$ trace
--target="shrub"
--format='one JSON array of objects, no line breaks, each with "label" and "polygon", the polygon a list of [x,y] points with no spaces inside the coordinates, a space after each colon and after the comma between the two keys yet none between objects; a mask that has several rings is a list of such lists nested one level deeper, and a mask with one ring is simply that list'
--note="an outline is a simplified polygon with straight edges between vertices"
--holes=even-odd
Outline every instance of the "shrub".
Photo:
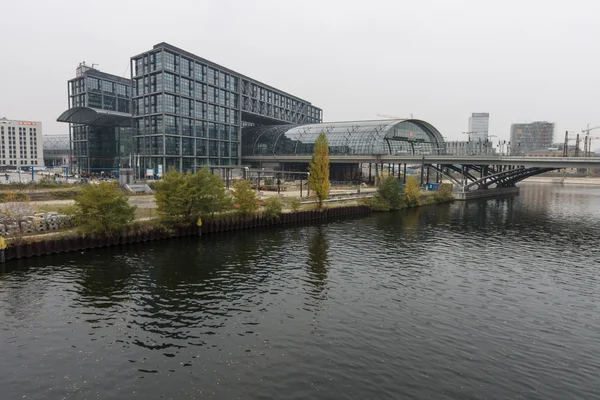
[{"label": "shrub", "polygon": [[404,193],[404,201],[408,207],[421,206],[420,196],[420,192],[419,183],[415,176],[408,176]]},{"label": "shrub", "polygon": [[292,211],[296,212],[300,209],[301,205],[301,202],[299,198],[295,198],[291,200],[290,205]]},{"label": "shrub", "polygon": [[233,189],[234,189],[233,196],[234,201],[237,205],[237,212],[243,215],[250,215],[254,213],[258,210],[258,198],[256,192],[252,188],[252,186],[250,182],[246,180],[240,180],[234,184]]},{"label": "shrub", "polygon": [[198,217],[217,212],[227,208],[232,201],[225,191],[224,184],[218,175],[213,175],[205,168],[193,174],[171,170],[164,175],[164,179],[156,184],[155,200],[162,220],[171,223],[190,222],[195,221]]},{"label": "shrub", "polygon": [[371,207],[376,211],[384,211],[397,210],[402,208],[405,206],[404,202],[403,189],[401,184],[397,179],[390,175],[383,179],[378,187],[375,195],[371,202]]},{"label": "shrub", "polygon": [[434,197],[435,202],[440,203],[448,203],[454,201],[455,199],[452,192],[452,184],[440,184],[440,185],[433,197]]},{"label": "shrub", "polygon": [[127,204],[127,197],[123,194],[115,183],[101,182],[102,183],[86,185],[79,196],[75,200],[75,221],[79,230],[85,233],[107,235],[114,234],[134,220],[135,211],[135,207]]},{"label": "shrub", "polygon": [[281,201],[278,197],[270,197],[264,201],[265,212],[268,218],[279,218],[282,212],[283,206],[282,202]]}]

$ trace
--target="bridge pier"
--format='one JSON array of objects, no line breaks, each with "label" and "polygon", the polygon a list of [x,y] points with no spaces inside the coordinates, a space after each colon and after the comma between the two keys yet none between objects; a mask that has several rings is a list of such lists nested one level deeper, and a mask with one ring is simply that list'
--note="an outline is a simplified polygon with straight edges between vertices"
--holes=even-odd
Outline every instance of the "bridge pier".
[{"label": "bridge pier", "polygon": [[508,195],[514,195],[519,194],[520,188],[516,186],[512,187],[506,187],[496,188],[484,190],[484,189],[468,191],[457,191],[452,193],[455,199],[459,201],[463,201],[484,198],[496,197]]}]

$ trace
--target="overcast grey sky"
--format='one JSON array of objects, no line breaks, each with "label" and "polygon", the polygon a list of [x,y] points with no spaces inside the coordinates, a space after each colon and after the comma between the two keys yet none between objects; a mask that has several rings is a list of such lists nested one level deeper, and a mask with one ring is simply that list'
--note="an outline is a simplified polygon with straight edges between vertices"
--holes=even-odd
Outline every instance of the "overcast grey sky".
[{"label": "overcast grey sky", "polygon": [[310,101],[323,109],[325,121],[376,119],[378,113],[403,117],[411,114],[432,123],[449,139],[464,139],[470,112],[490,112],[490,133],[508,140],[510,123],[543,120],[557,122],[556,136],[562,137],[565,130],[581,131],[587,123],[600,126],[600,0],[497,0],[332,1],[236,0],[153,0],[139,1],[3,0],[0,28],[0,117],[43,121],[45,134],[66,133],[68,125],[56,122],[56,117],[67,108],[67,80],[73,77],[78,62],[97,63],[102,71],[129,77],[129,58],[164,41]]}]

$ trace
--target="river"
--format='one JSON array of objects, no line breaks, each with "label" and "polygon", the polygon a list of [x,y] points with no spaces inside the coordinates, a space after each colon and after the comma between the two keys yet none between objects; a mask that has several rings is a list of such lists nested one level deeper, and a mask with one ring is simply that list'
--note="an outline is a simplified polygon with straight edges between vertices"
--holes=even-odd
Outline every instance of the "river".
[{"label": "river", "polygon": [[515,197],[444,205],[317,224],[189,238],[51,256],[8,263],[0,279],[0,399],[508,399],[600,399],[600,293],[599,286],[600,188],[590,188],[529,184]]}]

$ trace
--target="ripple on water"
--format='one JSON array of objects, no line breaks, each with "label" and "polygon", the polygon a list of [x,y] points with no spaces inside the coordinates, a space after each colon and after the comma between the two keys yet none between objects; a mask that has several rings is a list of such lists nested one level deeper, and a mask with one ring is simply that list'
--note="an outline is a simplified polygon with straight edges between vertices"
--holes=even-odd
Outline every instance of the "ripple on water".
[{"label": "ripple on water", "polygon": [[233,398],[416,398],[528,398],[551,399],[598,397],[600,325],[597,255],[593,245],[600,232],[600,192],[531,185],[524,188],[519,197],[419,209],[364,218],[264,231],[233,232],[196,240],[192,238],[21,261],[21,268],[0,278],[0,371],[0,384],[7,398]]}]

